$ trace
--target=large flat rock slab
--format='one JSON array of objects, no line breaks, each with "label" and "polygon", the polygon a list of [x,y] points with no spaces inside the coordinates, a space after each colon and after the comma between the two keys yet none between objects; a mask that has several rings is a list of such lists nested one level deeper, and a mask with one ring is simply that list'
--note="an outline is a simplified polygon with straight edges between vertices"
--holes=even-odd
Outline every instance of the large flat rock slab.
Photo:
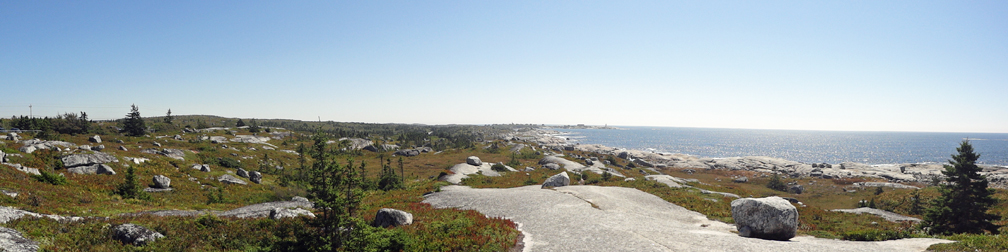
[{"label": "large flat rock slab", "polygon": [[587,186],[569,186],[552,189],[540,189],[538,185],[501,189],[474,189],[462,186],[444,186],[441,191],[426,196],[425,202],[439,208],[472,209],[492,217],[503,217],[515,221],[524,235],[525,251],[922,251],[932,244],[950,242],[946,240],[919,238],[879,242],[855,242],[800,236],[788,241],[775,241],[741,237],[732,232],[735,228],[731,225],[707,219],[704,215],[667,202],[658,197],[632,188]]}]

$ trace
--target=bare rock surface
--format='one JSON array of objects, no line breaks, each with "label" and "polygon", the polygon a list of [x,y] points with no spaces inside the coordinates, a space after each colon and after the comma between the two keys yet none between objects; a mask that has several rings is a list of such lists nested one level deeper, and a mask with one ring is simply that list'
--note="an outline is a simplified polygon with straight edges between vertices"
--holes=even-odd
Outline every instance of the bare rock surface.
[{"label": "bare rock surface", "polygon": [[309,210],[298,208],[293,209],[285,208],[275,208],[269,212],[269,218],[276,220],[279,220],[285,218],[294,218],[300,216],[307,216],[314,219],[315,215]]},{"label": "bare rock surface", "polygon": [[[271,213],[278,209],[295,209],[297,208],[310,209],[314,206],[310,201],[302,197],[294,197],[288,201],[279,201],[262,203],[250,205],[226,211],[190,210],[166,210],[148,211],[133,213],[122,214],[128,216],[150,215],[159,216],[186,216],[193,217],[208,214],[213,214],[222,217],[255,218],[261,218],[272,217]],[[304,214],[303,212],[294,210],[302,215],[309,215],[314,217],[314,214]]]},{"label": "bare rock surface", "polygon": [[603,162],[595,162],[588,159],[582,160],[587,164],[583,164],[565,159],[559,156],[544,156],[538,163],[546,168],[551,169],[549,166],[559,166],[569,171],[578,172],[592,172],[597,174],[601,174],[604,172],[608,172],[617,177],[626,177],[621,172],[606,167]]},{"label": "bare rock surface", "polygon": [[165,237],[163,234],[139,225],[133,224],[124,224],[115,226],[113,238],[127,244],[142,245]]},{"label": "bare rock surface", "polygon": [[479,166],[471,165],[468,161],[469,158],[467,158],[467,163],[463,163],[457,164],[449,169],[453,173],[440,177],[439,179],[453,184],[457,184],[461,183],[461,180],[469,177],[469,175],[480,174],[484,176],[502,176],[499,172],[492,170],[492,164],[484,162],[478,162],[481,164]]},{"label": "bare rock surface", "polygon": [[525,187],[476,189],[462,186],[444,186],[441,191],[427,195],[424,201],[438,208],[472,209],[492,217],[501,217],[513,220],[524,235],[525,251],[922,251],[932,244],[952,242],[947,240],[924,238],[917,238],[878,242],[856,242],[800,236],[785,242],[741,237],[734,233],[732,225],[710,220],[703,215],[667,202],[655,196],[632,188],[587,186],[567,186],[545,191],[534,185]]},{"label": "bare rock surface", "polygon": [[118,162],[118,159],[111,155],[110,154],[98,152],[99,153],[85,154],[73,154],[62,157],[61,159],[63,163],[64,167],[72,167],[89,165],[102,164],[113,162]]},{"label": "bare rock surface", "polygon": [[18,209],[12,207],[0,206],[0,224],[4,223],[21,218],[25,216],[40,218],[44,217],[59,221],[78,221],[83,219],[80,217],[70,217],[57,215],[41,214],[23,210]]},{"label": "bare rock surface", "polygon": [[881,217],[889,221],[894,222],[905,222],[903,221],[920,222],[922,219],[902,215],[884,210],[865,207],[853,209],[834,209],[830,211],[860,214],[864,213],[876,215]]},{"label": "bare rock surface", "polygon": [[12,168],[22,172],[34,175],[41,175],[40,171],[36,168],[27,167],[20,164],[4,163],[4,165],[6,165]]},{"label": "bare rock surface", "polygon": [[10,252],[34,252],[39,250],[39,246],[38,242],[33,241],[25,237],[18,231],[10,228],[0,227],[0,250]]}]

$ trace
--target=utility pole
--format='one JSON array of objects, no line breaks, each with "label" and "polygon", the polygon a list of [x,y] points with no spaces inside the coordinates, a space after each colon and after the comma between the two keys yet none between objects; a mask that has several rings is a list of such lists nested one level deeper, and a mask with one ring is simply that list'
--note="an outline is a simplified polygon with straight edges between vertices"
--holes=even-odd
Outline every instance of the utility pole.
[{"label": "utility pole", "polygon": [[29,105],[30,111],[30,118],[33,118],[32,106],[31,104]]}]

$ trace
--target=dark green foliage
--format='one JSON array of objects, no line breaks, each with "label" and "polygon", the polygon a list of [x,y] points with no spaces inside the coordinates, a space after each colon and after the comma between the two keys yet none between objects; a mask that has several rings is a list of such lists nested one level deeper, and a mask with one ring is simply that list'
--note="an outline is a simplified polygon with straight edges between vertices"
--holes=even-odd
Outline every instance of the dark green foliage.
[{"label": "dark green foliage", "polygon": [[526,185],[534,185],[539,183],[533,179],[532,176],[527,176],[527,178],[524,182],[523,184]]},{"label": "dark green foliage", "polygon": [[506,164],[513,167],[517,167],[521,165],[520,161],[518,161],[516,153],[512,153],[512,155],[511,160]]},{"label": "dark green foliage", "polygon": [[128,136],[143,136],[146,128],[145,123],[138,110],[138,107],[134,105],[131,105],[131,110],[122,121],[122,132]]},{"label": "dark green foliage", "polygon": [[883,193],[884,191],[882,187],[880,186],[881,187],[876,187],[876,189],[874,193],[875,195],[879,195]]},{"label": "dark green foliage", "polygon": [[972,233],[982,233],[986,231],[997,234],[999,226],[991,223],[1000,219],[998,215],[986,213],[996,202],[991,195],[995,192],[988,187],[988,180],[978,173],[982,170],[975,163],[980,155],[973,152],[973,146],[965,139],[957,149],[958,153],[953,155],[949,162],[953,165],[946,165],[944,173],[946,183],[940,185],[941,195],[931,202],[932,207],[927,210],[922,226],[929,228],[929,232],[933,234]]},{"label": "dark green foliage", "polygon": [[148,200],[150,199],[150,195],[143,191],[140,186],[137,182],[135,174],[135,170],[133,166],[127,167],[127,169],[123,183],[117,186],[115,193],[121,196],[125,199],[135,199]]},{"label": "dark green foliage", "polygon": [[169,109],[166,114],[165,118],[163,120],[164,123],[171,124],[173,120],[173,118],[171,114],[171,110]]},{"label": "dark green foliage", "polygon": [[617,163],[616,159],[612,156],[607,156],[605,160],[610,161],[608,162],[612,165],[616,165]]},{"label": "dark green foliage", "polygon": [[923,208],[921,205],[921,201],[919,193],[919,190],[914,190],[911,196],[910,203],[911,204],[909,208],[908,212],[915,215],[920,214],[923,212]]},{"label": "dark green foliage", "polygon": [[872,208],[877,208],[876,202],[874,198],[872,199],[871,199],[867,205],[867,207]]},{"label": "dark green foliage", "polygon": [[236,169],[237,168],[243,168],[240,162],[240,161],[230,157],[221,157],[217,159],[217,164],[223,167]]},{"label": "dark green foliage", "polygon": [[66,113],[53,118],[46,117],[44,118],[31,118],[24,116],[11,118],[10,127],[15,128],[19,128],[23,130],[41,130],[40,135],[36,135],[37,138],[44,139],[55,139],[57,133],[74,135],[87,133],[92,129],[91,124],[85,112],[80,112],[80,115],[73,113]]},{"label": "dark green foliage", "polygon": [[629,163],[625,166],[628,168],[636,168],[636,167],[635,163],[631,162],[627,162]]},{"label": "dark green foliage", "polygon": [[241,127],[246,126],[245,122],[241,119],[239,119],[236,124],[236,127]]},{"label": "dark green foliage", "polygon": [[391,160],[386,158],[386,163],[382,164],[382,169],[379,174],[378,183],[378,188],[384,191],[394,190],[403,188],[402,180],[400,175],[397,175],[395,169],[391,165]]},{"label": "dark green foliage", "polygon": [[207,191],[206,195],[208,199],[207,204],[223,203],[227,203],[227,202],[224,196],[223,189],[222,187],[218,187],[215,189],[211,189]]},{"label": "dark green foliage", "polygon": [[65,185],[69,183],[66,177],[61,174],[48,172],[44,170],[40,170],[40,175],[32,175],[35,179],[41,182],[48,183],[54,185]]},{"label": "dark green foliage", "polygon": [[775,172],[774,172],[766,186],[766,187],[774,190],[786,192],[787,190],[787,185],[781,181],[779,174]]},{"label": "dark green foliage", "polygon": [[505,166],[505,165],[498,163],[496,163],[492,165],[491,168],[493,171],[501,172],[505,172],[508,171]]},{"label": "dark green foliage", "polygon": [[612,178],[612,174],[607,171],[603,171],[602,175],[601,176],[602,181],[608,181]]},{"label": "dark green foliage", "polygon": [[[319,232],[311,249],[321,251],[329,251],[342,248],[348,251],[361,251],[365,243],[361,242],[362,236],[368,229],[356,215],[363,196],[363,191],[360,187],[363,181],[362,171],[366,165],[362,162],[356,168],[352,159],[348,159],[346,166],[336,162],[336,150],[326,149],[326,137],[319,133],[315,135],[312,153],[314,161],[312,165],[308,193],[316,209],[321,209],[321,214],[311,222],[312,226],[316,227]],[[350,232],[340,230],[352,230]]]},{"label": "dark green foliage", "polygon": [[254,120],[250,120],[249,127],[248,129],[250,133],[257,133],[261,131],[261,128],[257,122],[253,119]]},{"label": "dark green foliage", "polygon": [[843,240],[860,241],[881,241],[908,238],[910,237],[910,233],[903,231],[883,230],[879,230],[869,229],[867,230],[859,230],[847,232],[841,235]]}]

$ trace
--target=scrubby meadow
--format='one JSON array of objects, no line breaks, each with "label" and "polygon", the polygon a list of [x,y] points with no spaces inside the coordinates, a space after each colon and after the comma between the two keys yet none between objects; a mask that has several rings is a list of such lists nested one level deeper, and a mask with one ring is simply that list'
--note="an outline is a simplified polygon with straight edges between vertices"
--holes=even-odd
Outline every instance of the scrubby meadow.
[{"label": "scrubby meadow", "polygon": [[[799,213],[799,235],[848,240],[872,241],[919,237],[937,237],[960,242],[931,246],[932,250],[1008,250],[1008,239],[989,233],[935,236],[915,221],[894,221],[871,214],[857,214],[830,210],[867,207],[921,220],[940,194],[936,183],[904,183],[922,189],[856,186],[868,182],[889,182],[878,178],[787,177],[779,174],[745,170],[649,167],[616,156],[584,151],[546,148],[539,143],[512,137],[514,132],[535,129],[537,125],[421,125],[350,123],[228,118],[213,116],[176,116],[140,117],[136,107],[124,119],[112,121],[90,121],[85,114],[67,114],[52,118],[0,118],[0,127],[35,131],[15,133],[0,142],[0,148],[6,156],[0,174],[0,188],[9,196],[0,196],[0,205],[52,217],[12,214],[1,226],[16,230],[43,250],[150,251],[209,251],[232,250],[255,251],[358,250],[389,251],[503,251],[523,249],[517,224],[507,219],[490,217],[474,210],[438,209],[422,202],[425,195],[450,184],[440,179],[454,174],[449,168],[474,156],[491,165],[500,176],[469,175],[458,184],[478,188],[506,188],[541,184],[549,177],[566,171],[574,184],[635,188],[724,223],[733,223],[730,203],[738,197],[782,196],[791,199]],[[313,213],[277,216],[271,210],[247,216],[227,214],[232,210],[256,204],[297,201],[295,197],[306,197],[315,207],[298,207]],[[548,169],[542,161],[547,154],[578,163],[592,160],[605,164],[613,173]],[[63,163],[69,155],[111,155],[116,161],[96,163],[114,172],[87,172]],[[139,243],[120,240],[116,226],[133,223],[161,233],[165,237]],[[384,227],[373,225],[380,208],[394,208],[412,214],[411,222]],[[997,200],[990,212],[999,216],[1008,215],[1008,192],[998,188],[992,197]],[[682,187],[671,186],[650,175],[666,175],[681,180]],[[163,186],[153,179],[159,175],[170,178],[170,186]],[[801,191],[788,190],[800,185]]]}]

